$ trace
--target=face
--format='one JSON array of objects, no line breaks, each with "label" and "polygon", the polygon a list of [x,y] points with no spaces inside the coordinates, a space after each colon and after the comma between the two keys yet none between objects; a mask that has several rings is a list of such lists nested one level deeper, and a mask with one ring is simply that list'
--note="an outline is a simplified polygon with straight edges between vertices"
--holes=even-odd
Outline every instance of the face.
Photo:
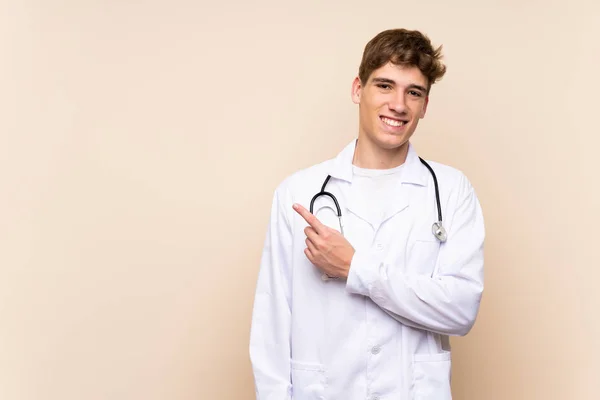
[{"label": "face", "polygon": [[352,96],[353,102],[359,105],[359,140],[367,141],[369,144],[385,150],[397,149],[408,145],[408,141],[416,129],[420,119],[424,118],[428,102],[427,89],[427,79],[417,67],[404,67],[388,63],[373,72],[366,83],[362,85],[358,76],[354,81],[352,87]]}]

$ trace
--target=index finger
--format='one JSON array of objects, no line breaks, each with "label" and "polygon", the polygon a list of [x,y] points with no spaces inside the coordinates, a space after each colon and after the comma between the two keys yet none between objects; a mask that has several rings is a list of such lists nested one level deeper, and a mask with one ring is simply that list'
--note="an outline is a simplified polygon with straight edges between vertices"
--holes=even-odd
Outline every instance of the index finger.
[{"label": "index finger", "polygon": [[317,217],[312,214],[302,206],[299,204],[294,204],[293,207],[296,212],[302,216],[309,225],[315,229],[318,234],[324,230],[324,226],[317,218]]}]

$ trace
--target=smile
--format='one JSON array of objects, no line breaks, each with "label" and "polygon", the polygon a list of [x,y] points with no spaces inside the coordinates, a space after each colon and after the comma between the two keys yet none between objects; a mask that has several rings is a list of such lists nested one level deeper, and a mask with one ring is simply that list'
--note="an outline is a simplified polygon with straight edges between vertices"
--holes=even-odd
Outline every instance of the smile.
[{"label": "smile", "polygon": [[406,121],[400,121],[384,117],[381,117],[381,120],[387,125],[394,127],[400,127],[406,124],[408,122]]}]

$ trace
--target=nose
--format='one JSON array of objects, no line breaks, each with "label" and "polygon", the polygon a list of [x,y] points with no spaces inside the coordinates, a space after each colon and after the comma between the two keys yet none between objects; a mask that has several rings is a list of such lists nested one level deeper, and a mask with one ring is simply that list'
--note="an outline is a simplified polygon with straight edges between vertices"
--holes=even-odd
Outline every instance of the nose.
[{"label": "nose", "polygon": [[403,114],[406,113],[406,108],[407,110],[405,99],[403,95],[404,94],[399,93],[398,95],[394,96],[390,99],[389,106],[390,110],[394,111],[399,114]]}]

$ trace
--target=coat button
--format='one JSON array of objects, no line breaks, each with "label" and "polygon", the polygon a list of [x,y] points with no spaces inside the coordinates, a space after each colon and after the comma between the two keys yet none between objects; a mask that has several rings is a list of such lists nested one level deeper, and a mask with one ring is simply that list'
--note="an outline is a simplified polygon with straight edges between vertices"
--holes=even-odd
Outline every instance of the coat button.
[{"label": "coat button", "polygon": [[373,346],[371,350],[371,353],[375,355],[380,353],[381,349],[382,348],[378,345],[374,346]]}]

